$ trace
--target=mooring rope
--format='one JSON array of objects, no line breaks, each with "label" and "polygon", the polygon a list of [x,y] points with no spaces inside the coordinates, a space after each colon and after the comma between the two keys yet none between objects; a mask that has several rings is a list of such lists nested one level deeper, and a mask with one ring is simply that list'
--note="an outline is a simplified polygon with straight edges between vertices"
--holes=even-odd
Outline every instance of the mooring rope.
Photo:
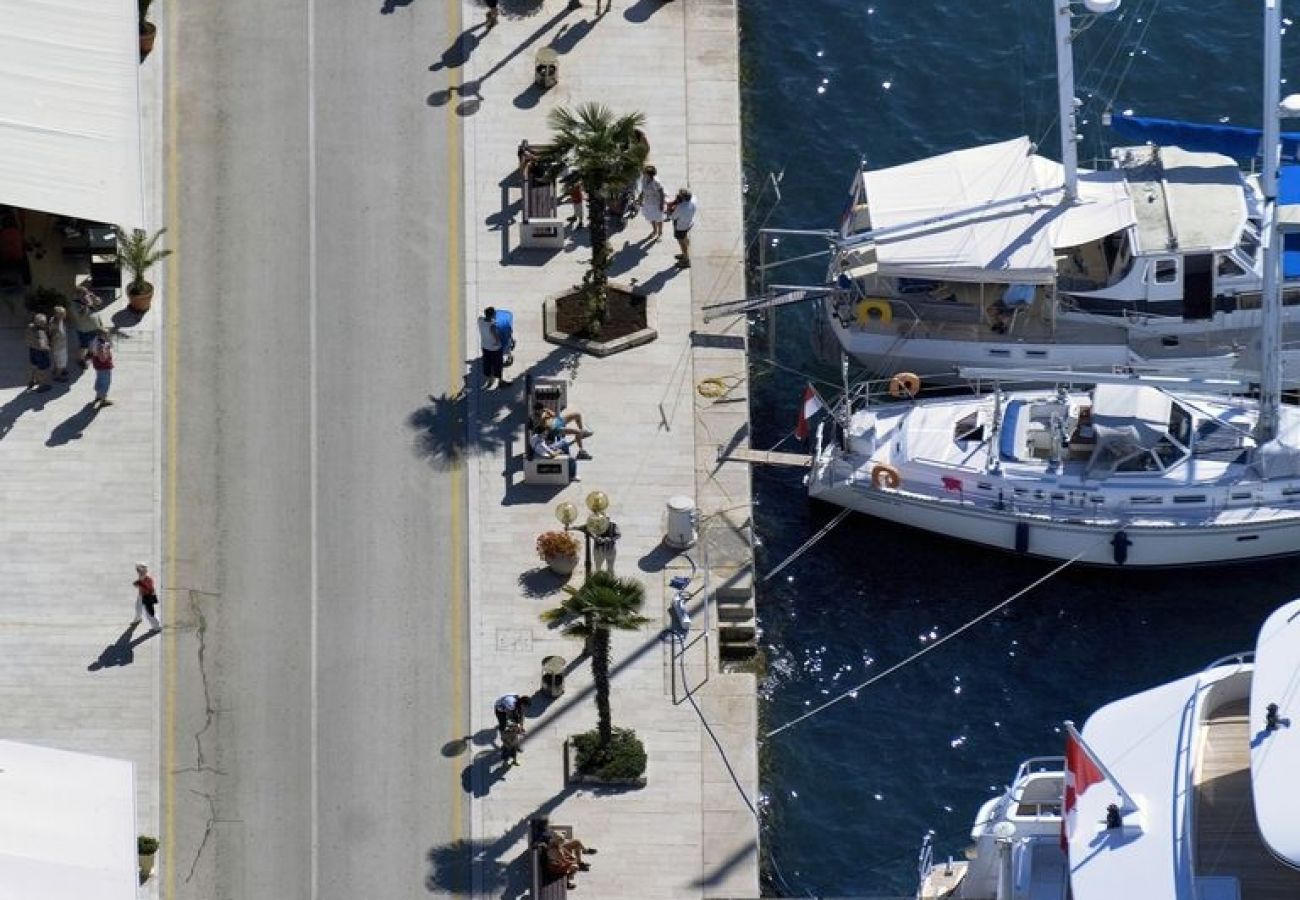
[{"label": "mooring rope", "polygon": [[844,508],[834,518],[774,568],[764,576],[763,581],[765,583],[777,575],[801,556],[845,518],[852,510]]}]

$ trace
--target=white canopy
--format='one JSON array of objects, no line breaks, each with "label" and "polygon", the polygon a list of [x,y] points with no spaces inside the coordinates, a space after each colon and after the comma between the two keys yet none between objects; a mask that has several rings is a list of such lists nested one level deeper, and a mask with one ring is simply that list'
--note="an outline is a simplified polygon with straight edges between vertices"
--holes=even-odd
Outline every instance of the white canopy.
[{"label": "white canopy", "polygon": [[0,900],[135,900],[138,886],[136,847],[134,766],[126,761],[0,740]]},{"label": "white canopy", "polygon": [[132,228],[145,226],[142,162],[137,3],[131,0],[0,0],[0,149],[0,203]]},{"label": "white canopy", "polygon": [[1122,229],[1133,222],[1132,206],[1122,179],[1111,173],[1081,173],[1079,204],[1062,206],[1063,167],[1034,154],[1030,140],[1023,138],[953,152],[886,169],[861,172],[861,188],[866,200],[879,274],[901,277],[1008,283],[1051,283],[1056,275],[1055,248],[1073,246]]}]

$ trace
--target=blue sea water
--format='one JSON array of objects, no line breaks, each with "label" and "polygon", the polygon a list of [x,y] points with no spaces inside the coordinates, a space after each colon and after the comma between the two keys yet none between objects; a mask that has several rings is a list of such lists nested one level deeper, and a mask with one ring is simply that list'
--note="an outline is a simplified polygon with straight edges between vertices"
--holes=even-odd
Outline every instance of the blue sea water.
[{"label": "blue sea water", "polygon": [[[960,853],[979,803],[1006,783],[1023,757],[1063,752],[1062,719],[1081,721],[1106,702],[1202,667],[1219,656],[1250,647],[1267,612],[1300,593],[1300,565],[1284,562],[1241,568],[1153,574],[1066,570],[918,662],[762,743],[767,891],[774,896],[910,897],[915,888],[915,855],[924,832],[934,829],[938,853]],[[964,146],[1026,134],[1057,156],[1050,0],[807,0],[801,3],[741,0],[743,90],[749,226],[826,227],[835,224],[858,160],[881,167]],[[882,671],[1037,580],[1051,565],[995,554],[852,515],[801,559],[760,588],[759,607],[768,671],[762,685],[762,730],[774,729]],[[1120,16],[1098,22],[1077,41],[1083,159],[1104,155],[1110,141],[1100,121],[1102,109],[1258,126],[1262,3],[1251,0],[1125,0]],[[768,447],[788,438],[807,377],[836,381],[837,372],[815,361],[809,338],[809,310],[793,308],[777,315],[776,368],[757,356],[753,364],[753,446]],[[815,533],[835,511],[808,504],[797,471],[756,468],[754,477],[760,577]],[[822,268],[815,264],[780,277],[818,279]],[[1287,36],[1282,59],[1300,61],[1300,48]],[[779,206],[766,176],[783,170]]]}]

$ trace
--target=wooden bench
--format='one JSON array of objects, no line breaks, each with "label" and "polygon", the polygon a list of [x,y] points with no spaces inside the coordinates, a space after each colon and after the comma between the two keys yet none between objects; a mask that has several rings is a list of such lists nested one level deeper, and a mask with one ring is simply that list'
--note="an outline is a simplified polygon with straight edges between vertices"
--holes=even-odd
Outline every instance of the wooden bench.
[{"label": "wooden bench", "polygon": [[539,457],[533,452],[531,426],[532,409],[535,402],[540,401],[558,412],[565,408],[567,401],[567,382],[562,378],[543,376],[535,376],[530,373],[525,376],[523,443],[523,480],[525,484],[555,485],[566,486],[570,483],[572,471],[572,461],[567,455],[550,458]]},{"label": "wooden bench", "polygon": [[531,249],[561,249],[564,244],[564,223],[559,216],[559,197],[557,191],[557,180],[558,172],[554,166],[538,162],[535,155],[545,153],[548,147],[530,144],[526,141],[521,144],[519,153],[522,190],[522,218],[520,236],[520,247]]},{"label": "wooden bench", "polygon": [[564,826],[551,826],[546,818],[531,818],[529,822],[530,839],[529,844],[529,858],[531,874],[531,888],[530,897],[534,900],[564,900],[567,896],[566,876],[549,874],[545,865],[545,844],[546,836],[550,831],[567,832],[571,835],[571,829]]}]

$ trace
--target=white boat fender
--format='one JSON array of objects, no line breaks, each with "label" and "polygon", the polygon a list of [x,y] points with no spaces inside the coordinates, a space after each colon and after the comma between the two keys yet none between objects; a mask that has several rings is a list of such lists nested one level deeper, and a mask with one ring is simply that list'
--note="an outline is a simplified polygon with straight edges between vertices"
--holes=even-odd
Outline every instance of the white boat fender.
[{"label": "white boat fender", "polygon": [[910,372],[902,372],[894,375],[890,380],[888,388],[890,396],[897,398],[914,398],[919,394],[922,382],[919,376]]},{"label": "white boat fender", "polygon": [[1133,543],[1124,530],[1115,533],[1110,542],[1113,549],[1113,556],[1114,562],[1118,565],[1124,565],[1128,556],[1128,549]]},{"label": "white boat fender", "polygon": [[880,463],[874,466],[871,471],[871,484],[878,489],[884,488],[897,489],[901,483],[901,477],[899,471],[891,465]]}]

